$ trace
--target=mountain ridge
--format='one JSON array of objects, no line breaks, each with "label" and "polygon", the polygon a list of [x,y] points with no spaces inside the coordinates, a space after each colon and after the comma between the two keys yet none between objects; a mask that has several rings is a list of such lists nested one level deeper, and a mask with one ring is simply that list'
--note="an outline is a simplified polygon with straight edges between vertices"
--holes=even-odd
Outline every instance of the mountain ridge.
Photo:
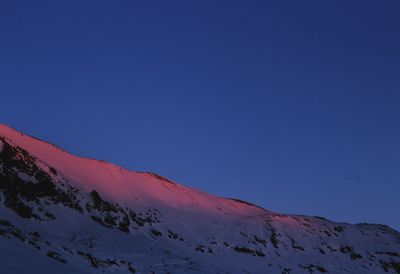
[{"label": "mountain ridge", "polygon": [[19,254],[18,259],[33,263],[35,271],[46,274],[51,269],[60,273],[159,273],[278,273],[282,274],[317,273],[400,273],[400,233],[385,225],[340,223],[317,217],[279,214],[241,200],[222,198],[178,184],[155,173],[131,171],[106,162],[75,156],[56,146],[2,125],[0,132],[0,263],[8,273],[31,273],[31,267],[17,266],[11,254]]},{"label": "mountain ridge", "polygon": [[[121,173],[128,174],[132,174],[136,176],[148,176],[156,178],[157,180],[171,183],[172,181],[153,172],[141,171],[133,171],[109,162],[92,158],[88,158],[75,155],[51,143],[18,131],[8,126],[0,124],[0,135],[7,138],[16,145],[29,151],[38,158],[46,163],[50,163],[54,166],[54,160],[48,155],[53,153],[53,150],[59,151],[67,157],[71,157],[72,160],[67,159],[66,161],[81,161],[80,165],[99,164],[103,168],[109,168],[112,176],[119,177]],[[197,189],[189,187],[173,182],[176,187],[208,195],[218,199],[237,201],[238,199],[233,198],[233,199],[214,196]],[[77,181],[84,181],[86,182],[95,180],[96,183],[93,188],[99,187],[99,181],[103,181],[96,177],[95,179],[87,178],[82,179],[77,176],[71,176],[72,168],[77,168],[76,165],[69,167],[68,176]],[[107,177],[109,180],[110,174],[105,174],[103,173],[101,177]],[[39,145],[42,150],[32,148]],[[105,189],[104,194],[111,190]],[[96,172],[102,171],[101,169],[97,169]],[[252,203],[246,202],[247,206]],[[256,206],[265,210],[263,207]],[[61,171],[61,168],[57,169]],[[55,166],[56,170],[57,166]]]}]

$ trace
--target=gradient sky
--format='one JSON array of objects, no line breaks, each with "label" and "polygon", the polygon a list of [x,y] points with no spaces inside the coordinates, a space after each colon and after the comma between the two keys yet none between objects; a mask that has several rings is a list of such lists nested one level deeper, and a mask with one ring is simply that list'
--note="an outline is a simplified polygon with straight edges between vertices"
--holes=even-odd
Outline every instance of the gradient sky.
[{"label": "gradient sky", "polygon": [[400,1],[1,1],[0,8],[0,121],[27,133],[50,141],[76,154],[108,160],[134,170],[153,171],[184,184],[226,197],[238,197],[279,212],[319,215],[338,221],[384,223],[400,230]]}]

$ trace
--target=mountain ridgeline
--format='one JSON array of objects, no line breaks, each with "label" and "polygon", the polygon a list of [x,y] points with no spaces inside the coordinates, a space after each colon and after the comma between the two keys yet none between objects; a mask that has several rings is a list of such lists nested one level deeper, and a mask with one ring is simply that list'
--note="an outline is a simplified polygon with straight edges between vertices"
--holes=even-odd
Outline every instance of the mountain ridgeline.
[{"label": "mountain ridgeline", "polygon": [[24,134],[6,126],[0,124],[0,273],[59,273],[63,274],[78,273],[208,273],[212,274],[233,273],[269,273],[286,274],[309,273],[400,273],[400,233],[384,225],[336,223],[319,217],[278,214],[241,200],[221,198],[178,184],[154,173],[130,171],[107,162],[75,156],[53,145]]}]

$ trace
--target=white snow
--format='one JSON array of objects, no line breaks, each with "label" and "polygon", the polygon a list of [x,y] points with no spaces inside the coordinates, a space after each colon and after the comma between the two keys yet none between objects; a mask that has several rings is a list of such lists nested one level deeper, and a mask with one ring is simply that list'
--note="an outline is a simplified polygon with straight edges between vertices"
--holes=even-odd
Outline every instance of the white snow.
[{"label": "white snow", "polygon": [[[142,273],[237,273],[300,273],[320,273],[324,269],[330,273],[374,274],[385,273],[380,262],[399,262],[400,255],[400,234],[384,226],[374,225],[350,225],[313,217],[279,214],[243,203],[218,197],[174,183],[155,174],[130,171],[109,163],[75,156],[55,146],[23,134],[6,126],[0,126],[0,137],[4,137],[11,144],[22,148],[37,158],[35,165],[47,173],[58,183],[69,183],[81,191],[76,195],[85,211],[81,213],[61,204],[54,203],[51,199],[25,202],[42,216],[39,207],[57,217],[53,220],[44,221],[21,218],[4,205],[2,196],[0,200],[0,219],[12,221],[13,228],[0,223],[0,273],[128,273],[128,262]],[[107,228],[92,220],[93,212],[89,212],[86,205],[92,202],[89,193],[93,190],[98,191],[103,199],[120,206],[124,211],[133,210],[144,215],[148,209],[157,210],[161,222],[139,226],[131,219],[130,232],[126,233],[114,228]],[[118,264],[94,268],[82,254],[89,254],[99,260],[117,260]],[[30,238],[33,232],[40,232],[39,249],[32,248],[28,240],[23,242],[13,235],[21,233]],[[68,262],[64,264],[47,257],[48,252],[55,252]],[[33,179],[22,173],[16,174],[27,183]],[[51,167],[55,169],[58,175],[50,174]],[[163,233],[156,237],[153,230]],[[6,230],[19,229],[11,234]],[[396,273],[390,267],[387,273]]]}]

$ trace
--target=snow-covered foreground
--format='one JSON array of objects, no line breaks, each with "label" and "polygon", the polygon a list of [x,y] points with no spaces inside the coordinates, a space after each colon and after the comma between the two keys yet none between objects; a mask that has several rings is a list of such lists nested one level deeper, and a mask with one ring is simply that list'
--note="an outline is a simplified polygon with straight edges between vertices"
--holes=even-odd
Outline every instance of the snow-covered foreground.
[{"label": "snow-covered foreground", "polygon": [[180,185],[153,173],[133,172],[106,162],[76,157],[50,144],[23,134],[5,126],[0,126],[0,273],[14,274],[37,273],[253,273],[400,273],[400,234],[384,225],[336,223],[319,217],[277,214],[243,201],[221,198]]}]

